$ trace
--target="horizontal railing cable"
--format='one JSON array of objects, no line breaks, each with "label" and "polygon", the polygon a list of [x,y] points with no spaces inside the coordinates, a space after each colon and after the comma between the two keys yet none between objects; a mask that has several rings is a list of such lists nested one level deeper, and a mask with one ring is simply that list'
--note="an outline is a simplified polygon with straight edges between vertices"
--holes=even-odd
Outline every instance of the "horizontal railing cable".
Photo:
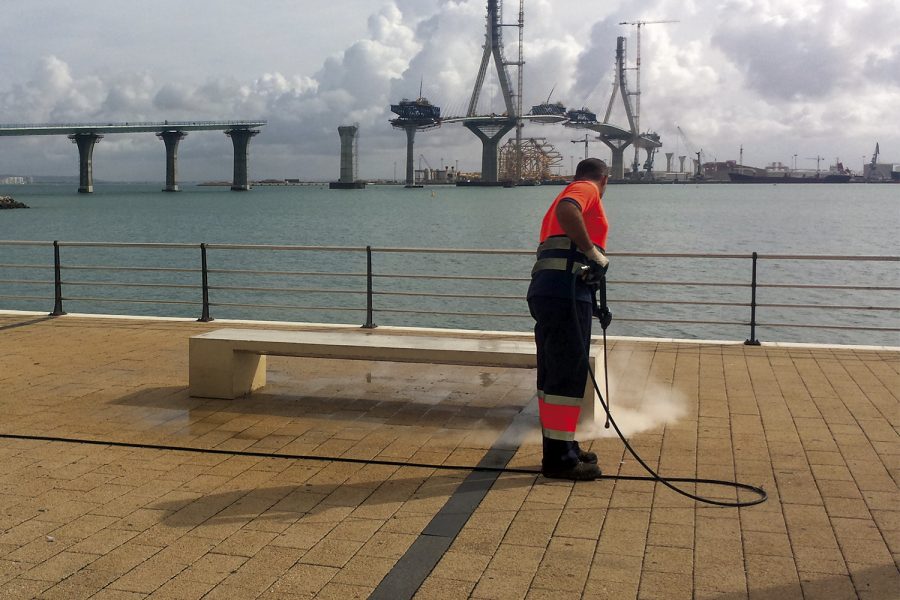
[{"label": "horizontal railing cable", "polygon": [[199,305],[202,303],[198,301],[160,300],[116,298],[79,297],[69,296],[65,296],[61,299],[67,301],[92,302],[115,303],[155,304],[188,305]]},{"label": "horizontal railing cable", "polygon": [[277,309],[300,310],[329,311],[347,311],[364,312],[366,308],[338,307],[331,306],[327,307],[288,305],[262,304],[246,304],[238,303],[210,302],[208,306],[215,307],[230,307],[253,308],[264,308]]},{"label": "horizontal railing cable", "polygon": [[211,286],[207,289],[212,290],[246,291],[259,292],[292,293],[317,293],[340,294],[366,294],[365,290],[345,290],[322,288],[286,288],[235,286]]},{"label": "horizontal railing cable", "polygon": [[[148,283],[126,282],[107,282],[85,281],[73,281],[65,280],[62,282],[64,285],[81,286],[108,287],[154,288],[189,289],[197,289],[201,286],[198,284],[168,284]],[[55,283],[51,281],[50,284]]]},{"label": "horizontal railing cable", "polygon": [[765,284],[761,283],[756,286],[760,288],[785,289],[812,289],[835,290],[860,291],[900,291],[900,286],[883,286],[861,285],[837,285],[815,284]]},{"label": "horizontal railing cable", "polygon": [[53,300],[53,296],[44,296],[22,295],[0,295],[0,298],[4,299],[21,300]]},{"label": "horizontal railing cable", "polygon": [[434,280],[495,281],[504,281],[527,282],[531,281],[530,277],[481,276],[473,275],[435,275],[405,274],[390,273],[388,274],[373,274],[373,278],[384,278]]},{"label": "horizontal railing cable", "polygon": [[648,304],[671,305],[685,305],[708,306],[720,306],[743,307],[749,307],[751,303],[743,302],[707,301],[679,300],[668,300],[670,299],[660,300],[632,299],[625,298],[623,299],[616,299],[616,303],[629,304]]},{"label": "horizontal railing cable", "polygon": [[534,250],[496,249],[451,248],[442,248],[390,247],[373,247],[372,251],[376,253],[400,253],[423,254],[458,254],[481,255],[533,256],[535,254]]},{"label": "horizontal railing cable", "polygon": [[198,248],[198,244],[165,242],[154,242],[150,243],[146,242],[67,242],[61,241],[57,243],[60,247],[83,248],[125,248],[148,249],[189,249],[194,250]]},{"label": "horizontal railing cable", "polygon": [[462,294],[431,292],[412,292],[402,291],[392,292],[374,291],[372,295],[379,296],[408,297],[452,298],[484,299],[501,300],[510,300],[525,301],[521,295],[475,294]]},{"label": "horizontal railing cable", "polygon": [[208,269],[208,274],[234,274],[247,275],[270,276],[304,276],[327,277],[366,277],[367,273],[335,272],[321,272],[311,271],[307,272],[301,271],[272,271],[245,269]]},{"label": "horizontal railing cable", "polygon": [[751,283],[723,282],[701,282],[687,281],[683,282],[675,281],[636,281],[608,280],[609,285],[632,285],[655,286],[682,286],[686,287],[691,286],[704,287],[739,287],[744,288],[751,287]]},{"label": "horizontal railing cable", "polygon": [[53,285],[55,281],[33,280],[23,279],[19,280],[15,279],[11,280],[4,280],[0,279],[0,284],[26,284]]},{"label": "horizontal railing cable", "polygon": [[458,316],[469,317],[473,316],[482,317],[524,318],[530,318],[526,313],[495,313],[473,312],[456,312],[428,310],[405,309],[379,308],[378,313],[411,314],[430,314],[446,316]]},{"label": "horizontal railing cable", "polygon": [[0,240],[0,246],[30,246],[35,247],[52,246],[53,242],[51,241],[36,241],[14,240]]},{"label": "horizontal railing cable", "polygon": [[867,311],[891,311],[900,312],[900,307],[890,307],[863,305],[828,305],[806,304],[776,303],[758,303],[757,307],[778,308],[792,308],[815,309],[850,310]]},{"label": "horizontal railing cable", "polygon": [[802,255],[780,254],[759,254],[757,259],[764,260],[804,260],[827,261],[844,261],[877,262],[900,262],[900,256],[870,255]]},{"label": "horizontal railing cable", "polygon": [[54,266],[50,265],[43,265],[21,264],[0,264],[0,268],[17,269],[24,269],[47,270],[52,270]]},{"label": "horizontal railing cable", "polygon": [[157,267],[132,267],[89,265],[67,265],[62,267],[62,271],[73,270],[104,271],[139,272],[171,272],[194,273],[200,273],[202,269],[196,268]]},{"label": "horizontal railing cable", "polygon": [[773,323],[766,323],[762,322],[757,324],[758,327],[779,328],[809,328],[831,330],[853,330],[866,331],[889,332],[900,332],[900,327],[896,328],[888,327],[879,327],[848,325],[832,325],[810,324]]},{"label": "horizontal railing cable", "polygon": [[711,324],[718,325],[741,326],[748,326],[750,323],[743,321],[732,321],[710,320],[686,320],[674,319],[652,318],[633,318],[617,317],[614,319],[618,321],[629,322],[654,323],[687,324]]},{"label": "horizontal railing cable", "polygon": [[337,252],[365,252],[367,247],[349,246],[314,246],[292,245],[268,245],[246,244],[206,244],[208,250],[249,250],[302,251]]}]

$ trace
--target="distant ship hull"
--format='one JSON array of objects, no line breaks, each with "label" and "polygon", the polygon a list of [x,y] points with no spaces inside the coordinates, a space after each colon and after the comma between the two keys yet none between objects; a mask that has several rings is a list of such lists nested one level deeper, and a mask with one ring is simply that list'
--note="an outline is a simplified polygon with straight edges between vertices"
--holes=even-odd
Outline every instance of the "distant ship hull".
[{"label": "distant ship hull", "polygon": [[739,173],[729,173],[730,180],[734,183],[771,183],[775,184],[784,183],[805,183],[809,184],[822,183],[848,183],[851,179],[851,175],[837,174],[830,174],[812,177],[801,177],[785,175],[751,175]]}]

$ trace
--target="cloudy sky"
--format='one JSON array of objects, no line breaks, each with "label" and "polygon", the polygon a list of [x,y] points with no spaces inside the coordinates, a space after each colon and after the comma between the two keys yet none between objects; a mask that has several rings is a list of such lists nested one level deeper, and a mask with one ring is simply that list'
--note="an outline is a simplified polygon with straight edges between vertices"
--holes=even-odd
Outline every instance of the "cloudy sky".
[{"label": "cloudy sky", "polygon": [[[395,162],[402,171],[405,137],[389,127],[389,103],[416,95],[423,80],[425,95],[448,113],[460,113],[472,89],[484,36],[485,0],[259,0],[194,0],[92,1],[30,0],[5,11],[0,33],[0,123],[264,118],[270,122],[251,147],[251,177],[337,178],[338,125],[359,122],[362,177],[393,177]],[[675,125],[711,158],[736,159],[743,144],[745,164],[760,166],[775,160],[815,168],[815,155],[859,169],[879,141],[885,161],[900,162],[900,15],[896,0],[654,0],[639,2],[578,0],[526,0],[525,103],[531,106],[549,95],[571,107],[587,106],[602,114],[610,95],[616,36],[634,33],[618,21],[677,19],[681,22],[643,28],[642,126],[660,132],[666,151],[686,154]],[[109,180],[160,180],[164,173],[163,144],[150,134],[106,136],[95,151],[95,176]],[[0,174],[76,175],[77,150],[63,137],[0,139]],[[180,167],[182,180],[228,179],[231,167],[231,144],[220,132],[194,132],[181,144]],[[419,136],[417,150],[433,165],[458,163],[462,170],[480,169],[480,143],[460,126],[448,126]],[[567,158],[584,150],[570,142],[578,134],[558,126],[528,126],[525,135],[548,138]],[[502,112],[496,84],[489,82],[482,97],[481,110]],[[506,0],[507,23],[516,19],[519,2]],[[515,29],[507,29],[507,53],[514,57]],[[607,153],[597,144],[592,153],[606,159]]]}]

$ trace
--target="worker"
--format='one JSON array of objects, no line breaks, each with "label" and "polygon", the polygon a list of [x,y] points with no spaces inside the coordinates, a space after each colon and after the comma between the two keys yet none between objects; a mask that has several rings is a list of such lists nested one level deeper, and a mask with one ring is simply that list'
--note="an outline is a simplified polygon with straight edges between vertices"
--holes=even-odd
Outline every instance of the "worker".
[{"label": "worker", "polygon": [[542,473],[547,477],[576,480],[594,480],[601,476],[596,454],[582,450],[574,438],[589,370],[585,354],[589,349],[592,316],[598,316],[605,331],[612,317],[605,305],[601,315],[594,300],[594,290],[603,285],[609,262],[605,255],[608,224],[601,200],[608,181],[608,167],[601,159],[589,158],[578,163],[574,180],[557,196],[543,219],[537,255],[527,296],[530,312],[535,321],[535,339],[537,351],[537,390],[543,441]]}]

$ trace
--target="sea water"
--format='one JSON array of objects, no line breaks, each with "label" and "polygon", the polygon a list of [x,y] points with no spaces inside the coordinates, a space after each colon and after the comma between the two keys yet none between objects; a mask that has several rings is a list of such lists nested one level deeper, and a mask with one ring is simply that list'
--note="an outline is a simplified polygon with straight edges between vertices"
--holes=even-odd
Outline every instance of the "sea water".
[{"label": "sea water", "polygon": [[[0,211],[0,240],[181,243],[198,245],[187,249],[61,247],[66,311],[199,317],[199,243],[373,247],[375,324],[527,331],[532,326],[523,297],[533,257],[525,255],[480,255],[382,252],[383,247],[534,249],[541,218],[560,187],[483,188],[372,186],[365,190],[335,191],[313,186],[261,186],[245,193],[184,183],[182,193],[162,194],[159,184],[98,184],[93,195],[77,195],[74,185],[0,186],[0,195],[10,195],[32,207],[27,210]],[[743,339],[749,337],[751,252],[759,252],[758,283],[897,288],[900,284],[900,263],[856,260],[816,261],[769,259],[765,255],[897,256],[900,219],[900,185],[768,185],[610,185],[603,201],[611,223],[609,253],[740,254],[734,259],[611,256],[610,303],[616,318],[610,334],[686,338]],[[365,253],[211,249],[209,253],[211,313],[213,317],[363,324],[365,320]],[[822,327],[900,328],[899,304],[897,290],[841,290],[829,288],[760,288],[757,301],[764,305],[800,304],[804,307],[761,306],[757,311],[760,340],[900,345],[899,333]],[[52,269],[0,268],[0,309],[49,310],[52,306]],[[52,248],[0,246],[0,264],[52,266]],[[186,271],[92,271],[74,266],[182,268]],[[386,275],[477,276],[477,280],[440,279],[428,280]],[[172,288],[116,287],[109,283],[167,284]],[[324,273],[320,276],[268,275],[259,272]],[[686,283],[728,283],[728,287],[680,285]],[[33,285],[6,282],[32,280]]]}]

